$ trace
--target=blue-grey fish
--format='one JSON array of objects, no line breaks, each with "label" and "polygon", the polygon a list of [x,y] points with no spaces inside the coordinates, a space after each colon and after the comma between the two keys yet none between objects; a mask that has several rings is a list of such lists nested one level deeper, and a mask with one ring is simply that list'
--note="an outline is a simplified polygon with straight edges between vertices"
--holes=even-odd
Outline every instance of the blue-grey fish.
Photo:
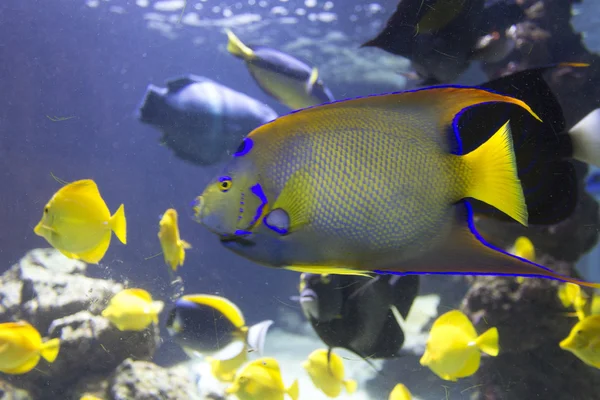
[{"label": "blue-grey fish", "polygon": [[223,160],[224,156],[233,151],[247,133],[258,126],[276,118],[276,112],[267,105],[244,94],[204,77],[189,75],[184,77],[173,79],[166,82],[167,87],[163,88],[150,84],[140,107],[138,117],[141,122],[154,126],[163,133],[161,141],[175,152],[176,156],[186,161],[203,166],[214,164]]},{"label": "blue-grey fish", "polygon": [[271,48],[260,46],[247,46],[231,31],[227,29],[228,41],[227,49],[231,54],[244,60],[250,73],[261,89],[291,109],[298,109],[333,101],[334,97],[319,77],[318,69],[310,66],[288,54]]},{"label": "blue-grey fish", "polygon": [[[359,98],[304,109],[279,118],[251,132],[243,141],[232,159],[197,199],[194,206],[196,219],[217,235],[227,248],[249,259],[264,265],[306,272],[344,274],[390,273],[401,274],[436,273],[514,275],[553,278],[589,285],[594,285],[558,274],[543,266],[509,254],[487,242],[475,229],[473,208],[469,199],[475,199],[524,225],[528,224],[528,209],[518,173],[509,118],[490,130],[498,120],[479,126],[480,145],[463,154],[457,120],[465,110],[489,103],[511,104],[527,112],[530,118],[540,119],[527,104],[518,99],[474,87],[447,86]],[[598,118],[592,115],[591,120],[583,121],[569,132],[552,132],[552,139],[561,136],[561,140],[548,140],[537,162],[554,162],[554,154],[564,154],[563,145],[568,144],[573,158],[598,164],[600,157]]]}]

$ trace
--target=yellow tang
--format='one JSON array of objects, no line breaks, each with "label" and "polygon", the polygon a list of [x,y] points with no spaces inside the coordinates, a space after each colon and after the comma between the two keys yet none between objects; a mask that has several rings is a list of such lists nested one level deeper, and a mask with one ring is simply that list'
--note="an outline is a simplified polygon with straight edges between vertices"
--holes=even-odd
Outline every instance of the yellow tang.
[{"label": "yellow tang", "polygon": [[171,267],[173,271],[176,271],[178,267],[183,265],[185,258],[185,249],[191,248],[190,244],[180,238],[178,223],[178,215],[175,209],[169,208],[171,209],[166,210],[161,219],[159,225],[159,231],[158,235],[166,263]]},{"label": "yellow tang", "polygon": [[565,350],[572,352],[576,356],[585,363],[596,368],[600,368],[600,315],[593,315],[585,318],[574,326],[567,338],[560,342],[560,347]]},{"label": "yellow tang", "polygon": [[[531,261],[535,262],[536,253],[535,252],[535,248],[533,244],[529,238],[522,236],[517,238],[514,244],[511,248],[507,250],[509,253],[521,258]],[[518,283],[523,283],[525,278],[520,275],[517,279]]]},{"label": "yellow tang", "polygon": [[306,370],[314,385],[329,397],[334,398],[339,396],[343,386],[349,394],[356,392],[357,382],[353,380],[344,379],[344,365],[340,356],[325,349],[319,349],[312,352],[309,356],[307,361],[303,362],[302,366]]},{"label": "yellow tang", "polygon": [[102,316],[106,318],[121,331],[140,331],[145,329],[152,323],[158,324],[158,314],[162,311],[164,304],[162,301],[153,301],[151,295],[143,289],[131,288],[125,289],[115,295],[110,301],[109,306],[102,311]]},{"label": "yellow tang", "polygon": [[560,301],[565,308],[573,307],[579,320],[581,321],[587,316],[592,315],[592,305],[593,301],[590,301],[588,294],[582,290],[580,286],[569,282],[567,282],[559,286],[557,294]]},{"label": "yellow tang", "polygon": [[485,241],[475,228],[472,205],[467,199],[474,198],[494,207],[522,224],[527,225],[528,211],[516,167],[509,121],[494,132],[481,132],[482,138],[490,137],[476,149],[464,155],[452,154],[453,144],[460,143],[460,133],[453,122],[464,109],[481,104],[496,102],[510,104],[535,115],[528,105],[517,99],[476,88],[462,87],[434,87],[419,90],[354,99],[304,109],[279,118],[256,129],[245,138],[231,160],[196,200],[194,207],[195,219],[220,237],[221,243],[234,252],[263,265],[319,274],[428,273],[519,275],[560,279],[593,286],[599,286],[559,275],[543,266],[509,254]]},{"label": "yellow tang", "polygon": [[426,349],[420,361],[421,365],[429,367],[436,375],[445,380],[455,381],[459,378],[467,377],[475,373],[479,369],[481,355],[481,351],[495,357],[499,353],[498,340],[498,332],[496,328],[491,328],[479,337],[471,321],[460,310],[453,310],[442,315],[434,322],[426,345]]},{"label": "yellow tang", "polygon": [[388,400],[411,400],[412,396],[410,392],[407,387],[403,384],[398,383],[391,392]]},{"label": "yellow tang", "polygon": [[126,244],[126,222],[123,204],[121,205],[112,217],[108,208],[101,196],[95,181],[88,179],[71,182],[59,189],[45,206],[42,218],[33,230],[36,234],[45,238],[51,245],[69,258],[80,259],[87,263],[96,264],[103,258],[110,244],[112,230],[123,244]]},{"label": "yellow tang", "polygon": [[284,386],[279,365],[275,358],[264,357],[256,360],[248,364],[236,374],[233,384],[226,389],[226,393],[235,395],[240,400],[283,400],[286,393],[292,400],[297,400],[299,396],[298,380],[296,380],[287,388]]},{"label": "yellow tang", "polygon": [[8,374],[23,374],[28,372],[35,368],[41,357],[51,363],[54,362],[59,352],[60,344],[60,340],[55,338],[43,343],[40,333],[31,325],[25,321],[0,323],[0,372]]},{"label": "yellow tang", "polygon": [[239,368],[247,362],[248,358],[248,347],[244,346],[243,350],[237,355],[230,359],[221,360],[210,357],[205,357],[210,366],[212,375],[218,380],[222,382],[233,382],[236,373]]}]

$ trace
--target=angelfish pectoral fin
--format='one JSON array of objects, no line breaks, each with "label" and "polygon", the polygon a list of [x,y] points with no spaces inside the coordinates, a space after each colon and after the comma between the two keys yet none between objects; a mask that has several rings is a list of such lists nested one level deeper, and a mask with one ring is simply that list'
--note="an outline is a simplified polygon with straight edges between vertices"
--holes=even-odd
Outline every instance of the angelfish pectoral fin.
[{"label": "angelfish pectoral fin", "polygon": [[393,268],[375,271],[379,273],[422,274],[486,275],[499,276],[519,276],[555,279],[595,288],[600,288],[600,284],[587,282],[570,277],[561,275],[541,265],[510,254],[486,241],[477,231],[474,224],[472,206],[464,200],[456,204],[457,219],[455,225],[445,241],[436,248],[418,259],[413,260],[397,269]]}]

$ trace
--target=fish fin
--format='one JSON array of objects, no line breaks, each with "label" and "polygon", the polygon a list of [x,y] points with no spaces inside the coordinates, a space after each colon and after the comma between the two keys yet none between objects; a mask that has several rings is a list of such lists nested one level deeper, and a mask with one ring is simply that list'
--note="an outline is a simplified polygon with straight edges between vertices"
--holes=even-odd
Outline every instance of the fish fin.
[{"label": "fish fin", "polygon": [[234,340],[211,355],[214,359],[222,361],[225,360],[229,360],[239,356],[242,352],[246,351],[246,343],[242,340]]},{"label": "fish fin", "polygon": [[497,356],[499,353],[499,347],[498,340],[499,342],[498,332],[497,328],[494,327],[489,329],[481,335],[475,340],[477,347],[483,352],[489,355],[493,356]]},{"label": "fish fin", "polygon": [[507,121],[488,141],[475,150],[461,157],[469,172],[467,186],[463,197],[471,197],[482,201],[502,211],[523,225],[527,226],[528,217],[524,194],[518,177],[509,122]]},{"label": "fish fin", "polygon": [[406,319],[415,300],[419,292],[420,284],[420,277],[412,275],[414,276],[404,276],[406,277],[395,276],[390,279],[389,283],[392,288],[392,292],[394,296],[393,304],[403,319]]},{"label": "fish fin", "polygon": [[464,313],[459,310],[452,310],[447,312],[438,318],[433,324],[432,329],[435,327],[446,326],[451,326],[455,327],[459,329],[469,337],[469,340],[475,340],[477,337],[477,333],[472,323],[468,317]]},{"label": "fish fin", "polygon": [[109,247],[111,240],[111,235],[109,231],[104,237],[96,247],[86,252],[76,253],[77,258],[89,264],[98,264],[103,257],[106,253]]},{"label": "fish fin", "polygon": [[170,93],[171,92],[177,92],[190,85],[195,83],[199,83],[208,81],[209,79],[190,74],[185,76],[180,77],[171,79],[166,81],[166,85]]},{"label": "fish fin", "polygon": [[299,265],[297,266],[284,266],[285,269],[297,272],[303,272],[317,274],[349,275],[369,277],[373,277],[373,273],[370,271],[364,271],[346,268],[341,267],[329,266],[315,266],[311,265],[307,266],[303,265]]},{"label": "fish fin", "polygon": [[349,379],[343,381],[343,384],[347,393],[350,394],[356,392],[357,388],[357,383],[355,380]]},{"label": "fish fin", "polygon": [[574,304],[575,300],[580,294],[581,290],[580,286],[570,283],[563,283],[558,289],[558,296],[562,303],[565,308],[569,307]]},{"label": "fish fin", "polygon": [[56,359],[58,355],[60,348],[60,340],[57,338],[53,338],[43,343],[40,351],[40,355],[47,361],[52,364]]},{"label": "fish fin", "polygon": [[246,341],[251,349],[256,350],[261,357],[262,357],[264,349],[264,345],[266,337],[268,330],[275,321],[269,320],[265,320],[249,327]]},{"label": "fish fin", "polygon": [[312,89],[319,77],[319,72],[317,67],[313,67],[311,71],[311,73],[307,82],[305,88],[306,93],[309,94],[312,92]]},{"label": "fish fin", "polygon": [[123,244],[127,244],[127,226],[124,208],[124,204],[121,204],[117,211],[115,213],[110,219],[110,225],[112,229],[117,237]]},{"label": "fish fin", "polygon": [[470,376],[474,374],[479,368],[481,360],[481,355],[479,351],[472,351],[462,360],[463,364],[463,368],[451,376],[448,375],[448,380],[457,381],[458,378],[462,378]]},{"label": "fish fin", "polygon": [[67,192],[76,193],[83,196],[88,196],[94,198],[101,198],[99,190],[96,183],[91,179],[83,179],[68,184],[64,186],[57,192],[62,194]]},{"label": "fish fin", "polygon": [[17,367],[12,369],[6,369],[1,371],[8,374],[13,374],[17,375],[24,374],[34,369],[37,365],[40,359],[40,355],[34,355],[29,359],[25,362]]},{"label": "fish fin", "polygon": [[81,258],[76,254],[59,249],[58,249],[63,255],[71,259],[79,260]]},{"label": "fish fin", "polygon": [[[489,127],[490,136],[505,120],[510,119],[511,128],[518,172],[528,208],[528,224],[554,225],[571,216],[578,202],[579,194],[577,172],[572,162],[572,139],[567,133],[566,124],[561,105],[544,77],[548,73],[548,79],[552,79],[549,73],[559,73],[561,67],[578,67],[578,64],[555,64],[548,66],[525,70],[481,84],[480,87],[520,99],[537,112],[543,122],[534,119],[520,107],[508,104],[487,104],[464,112],[458,121],[458,127],[463,153],[468,153],[482,144],[488,138],[481,131],[482,126]],[[473,202],[476,213],[504,221],[511,221],[510,217],[486,204]]]},{"label": "fish fin", "polygon": [[243,43],[230,29],[226,29],[226,33],[228,37],[227,51],[233,55],[241,58],[245,60],[251,60],[256,58],[254,51]]},{"label": "fish fin", "polygon": [[245,321],[241,310],[232,302],[220,296],[208,295],[186,295],[181,297],[183,299],[198,304],[204,305],[213,308],[223,314],[226,318],[230,320],[232,324],[238,328],[241,328],[245,326]]},{"label": "fish fin", "polygon": [[286,389],[286,392],[291,399],[294,400],[298,400],[299,396],[299,386],[298,381],[296,378],[291,385]]},{"label": "fish fin", "polygon": [[139,298],[146,302],[152,302],[152,298],[149,292],[143,289],[139,288],[127,288],[129,289],[124,289],[128,292],[127,293],[131,295]]},{"label": "fish fin", "polygon": [[311,201],[312,199],[309,193],[312,193],[311,189],[314,184],[314,180],[307,171],[302,169],[293,173],[286,183],[284,187],[271,208],[271,212],[280,209],[286,212],[289,219],[289,226],[286,233],[291,233],[310,222]]},{"label": "fish fin", "polygon": [[486,241],[476,229],[473,217],[473,209],[468,201],[462,199],[455,207],[457,222],[450,233],[444,238],[445,242],[441,244],[433,251],[429,252],[418,258],[405,262],[401,267],[389,268],[382,270],[373,270],[374,273],[385,274],[389,273],[402,275],[411,274],[435,274],[468,275],[519,276],[553,279],[593,288],[600,288],[600,283],[587,282],[579,279],[559,274],[546,267],[531,261],[510,254]]},{"label": "fish fin", "polygon": [[573,158],[578,160],[595,166],[600,167],[600,108],[599,108],[592,111],[572,128],[569,131],[573,146]]},{"label": "fish fin", "polygon": [[191,243],[190,245],[187,241],[183,240],[180,240],[180,243],[183,249],[190,249],[192,248]]}]

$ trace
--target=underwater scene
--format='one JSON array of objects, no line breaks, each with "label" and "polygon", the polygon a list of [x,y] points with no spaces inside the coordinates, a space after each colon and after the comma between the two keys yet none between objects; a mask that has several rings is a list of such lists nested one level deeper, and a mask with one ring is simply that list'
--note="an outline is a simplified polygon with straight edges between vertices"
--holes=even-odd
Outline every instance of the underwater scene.
[{"label": "underwater scene", "polygon": [[0,400],[325,400],[600,400],[600,2],[593,0],[5,0],[0,3],[1,106],[0,241]]}]

